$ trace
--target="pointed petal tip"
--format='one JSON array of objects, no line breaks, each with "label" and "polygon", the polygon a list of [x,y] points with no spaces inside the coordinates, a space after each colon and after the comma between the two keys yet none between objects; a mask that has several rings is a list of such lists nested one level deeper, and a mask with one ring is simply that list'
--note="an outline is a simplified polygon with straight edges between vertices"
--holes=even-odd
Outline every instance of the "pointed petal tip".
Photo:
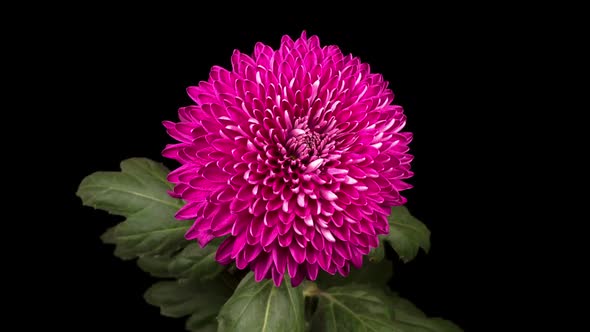
[{"label": "pointed petal tip", "polygon": [[312,172],[316,170],[323,164],[324,160],[325,159],[319,158],[318,158],[307,165],[306,170],[306,172]]},{"label": "pointed petal tip", "polygon": [[276,269],[273,268],[272,271],[272,278],[273,282],[276,287],[280,287],[284,278],[284,274],[279,273]]},{"label": "pointed petal tip", "polygon": [[295,277],[291,279],[291,283],[292,287],[296,287],[300,285],[305,278],[305,277],[304,273],[300,271]]},{"label": "pointed petal tip", "polygon": [[319,191],[323,198],[329,201],[333,201],[337,199],[338,197],[335,193],[330,190],[322,189]]}]

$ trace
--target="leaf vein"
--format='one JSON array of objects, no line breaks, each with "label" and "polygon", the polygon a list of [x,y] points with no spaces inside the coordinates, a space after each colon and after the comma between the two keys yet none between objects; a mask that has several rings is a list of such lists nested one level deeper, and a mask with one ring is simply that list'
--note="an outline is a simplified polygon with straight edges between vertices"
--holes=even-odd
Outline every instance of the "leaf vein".
[{"label": "leaf vein", "polygon": [[266,305],[264,320],[263,325],[261,331],[264,332],[266,331],[266,326],[268,321],[268,317],[270,309],[271,300],[276,290],[271,283],[267,283],[270,285],[271,289],[271,290],[268,297]]},{"label": "leaf vein", "polygon": [[117,191],[133,195],[158,202],[175,208],[175,209],[179,208],[179,206],[175,204],[159,199],[155,197],[139,193],[134,191],[126,190],[122,188],[112,187],[103,186],[99,185],[85,185],[87,186],[80,187],[80,189],[87,188],[106,188],[106,190],[100,193],[104,193],[110,190],[115,191]]}]

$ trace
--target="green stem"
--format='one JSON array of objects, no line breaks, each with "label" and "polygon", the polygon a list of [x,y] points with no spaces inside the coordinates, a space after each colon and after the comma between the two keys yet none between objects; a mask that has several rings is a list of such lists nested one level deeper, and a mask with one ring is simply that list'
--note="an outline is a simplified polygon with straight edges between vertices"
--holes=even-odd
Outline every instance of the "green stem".
[{"label": "green stem", "polygon": [[321,291],[317,285],[316,283],[310,281],[306,281],[303,286],[303,295],[306,297],[313,297],[318,295],[322,292]]}]

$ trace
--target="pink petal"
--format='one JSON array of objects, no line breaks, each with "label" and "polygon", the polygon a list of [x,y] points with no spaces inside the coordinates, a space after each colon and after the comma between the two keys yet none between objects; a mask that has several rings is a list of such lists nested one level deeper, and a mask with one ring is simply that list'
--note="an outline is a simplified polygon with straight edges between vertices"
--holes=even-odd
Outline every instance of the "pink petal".
[{"label": "pink petal", "polygon": [[182,220],[192,219],[196,218],[200,208],[202,206],[202,202],[189,202],[179,209],[175,215],[175,218]]},{"label": "pink petal", "polygon": [[202,169],[202,173],[204,178],[210,181],[215,182],[227,182],[229,178],[229,174],[226,173],[220,169],[213,162]]},{"label": "pink petal", "polygon": [[318,264],[307,264],[307,275],[309,280],[316,280],[318,274],[319,268]]},{"label": "pink petal", "polygon": [[222,243],[218,248],[217,252],[216,253],[216,260],[220,263],[226,265],[224,264],[229,264],[231,261],[231,253],[233,246],[234,241],[234,237],[229,236],[226,240],[225,239]]},{"label": "pink petal", "polygon": [[279,232],[279,231],[278,227],[264,227],[260,239],[260,245],[262,245],[262,247],[266,247],[270,245],[276,238]]},{"label": "pink petal", "polygon": [[320,192],[323,198],[329,201],[332,201],[337,199],[338,197],[335,193],[329,190],[324,189],[320,189]]},{"label": "pink petal", "polygon": [[302,264],[305,260],[305,248],[303,248],[295,244],[290,246],[289,247],[290,252],[293,259],[297,264]]},{"label": "pink petal", "polygon": [[225,265],[234,261],[239,269],[252,268],[257,281],[270,277],[278,287],[282,284],[284,273],[288,273],[294,287],[306,279],[316,280],[320,268],[331,274],[349,275],[351,266],[359,268],[370,249],[379,245],[378,235],[389,233],[388,217],[392,206],[405,204],[406,200],[399,192],[412,187],[403,181],[413,175],[410,165],[414,157],[408,153],[412,135],[402,131],[407,120],[402,107],[391,104],[394,96],[383,76],[372,72],[368,64],[334,46],[321,46],[317,35],[307,38],[305,32],[295,41],[284,35],[277,51],[262,43],[255,44],[253,57],[235,50],[231,57],[231,71],[214,65],[208,79],[186,89],[194,104],[178,109],[178,121],[163,121],[164,130],[178,143],[167,145],[162,154],[182,164],[166,177],[175,187],[167,193],[186,202],[174,215],[179,219],[195,220],[184,236],[204,246],[214,238],[227,237],[216,252],[216,259]]},{"label": "pink petal", "polygon": [[285,250],[281,250],[277,249],[273,250],[272,255],[273,260],[276,269],[279,273],[284,274],[287,264],[289,253]]},{"label": "pink petal", "polygon": [[255,264],[254,268],[254,272],[255,280],[258,282],[262,281],[266,276],[268,273],[273,261],[271,256],[267,254],[266,254],[259,256]]},{"label": "pink petal", "polygon": [[243,250],[244,254],[244,258],[245,258],[247,262],[251,262],[258,257],[262,250],[262,247],[258,245],[246,245]]},{"label": "pink petal", "polygon": [[278,236],[278,242],[281,247],[287,247],[292,243],[293,237],[293,233],[291,232],[287,232],[286,234]]},{"label": "pink petal", "polygon": [[272,278],[274,283],[276,287],[280,287],[283,280],[283,273],[280,273],[275,269],[273,267],[272,272]]},{"label": "pink petal", "polygon": [[242,251],[246,245],[246,236],[247,234],[248,233],[244,232],[235,237],[231,254],[231,258],[235,258]]}]

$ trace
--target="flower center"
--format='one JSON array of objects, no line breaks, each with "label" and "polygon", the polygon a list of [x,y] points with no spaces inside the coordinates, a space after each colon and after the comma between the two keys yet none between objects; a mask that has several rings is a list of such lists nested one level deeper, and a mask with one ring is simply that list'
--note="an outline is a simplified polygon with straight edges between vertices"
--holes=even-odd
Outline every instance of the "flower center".
[{"label": "flower center", "polygon": [[321,147],[322,139],[319,133],[314,132],[308,128],[304,129],[293,129],[291,132],[291,138],[287,142],[286,146],[288,151],[288,154],[291,159],[298,159],[304,162],[309,161],[310,158],[318,155],[318,149]]},{"label": "flower center", "polygon": [[338,159],[341,152],[335,149],[336,142],[335,139],[337,130],[328,125],[324,124],[319,126],[311,124],[307,115],[294,120],[293,127],[287,133],[287,140],[284,145],[278,143],[279,152],[282,156],[277,163],[281,165],[281,173],[288,178],[292,175],[296,177],[300,174],[314,172],[319,169],[328,161]]}]

